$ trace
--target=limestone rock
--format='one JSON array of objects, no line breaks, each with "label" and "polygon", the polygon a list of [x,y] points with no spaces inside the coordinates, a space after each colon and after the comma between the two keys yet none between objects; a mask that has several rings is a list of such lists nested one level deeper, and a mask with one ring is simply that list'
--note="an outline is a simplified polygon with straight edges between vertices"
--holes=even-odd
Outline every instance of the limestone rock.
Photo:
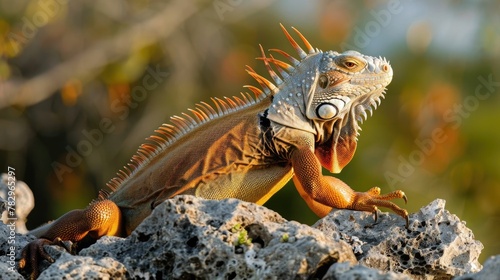
[{"label": "limestone rock", "polygon": [[336,232],[339,239],[344,240],[351,245],[360,264],[383,271],[389,271],[406,274],[413,279],[427,279],[432,278],[447,279],[468,273],[480,271],[481,267],[478,258],[483,246],[479,241],[475,240],[473,234],[458,217],[444,209],[445,201],[439,199],[422,208],[418,213],[410,215],[410,223],[409,228],[405,230],[403,218],[393,214],[381,213],[378,224],[374,224],[373,216],[368,213],[347,210],[335,211],[323,219],[319,221],[313,226],[326,233]]},{"label": "limestone rock", "polygon": [[[102,269],[102,258],[111,258],[123,264],[127,271],[127,278],[169,278],[173,279],[196,278],[238,278],[259,279],[276,278],[280,279],[305,278],[315,274],[319,279],[334,262],[356,262],[349,245],[342,241],[336,241],[317,230],[296,222],[288,222],[276,213],[264,207],[234,199],[219,201],[201,199],[190,196],[178,196],[157,206],[151,215],[127,238],[105,237],[89,248],[82,250],[78,257],[65,254],[40,275],[44,278],[54,277],[58,275],[74,275],[78,279],[99,279],[88,275],[77,274],[82,264],[91,264]],[[73,258],[78,265],[73,263],[67,258]]]},{"label": "limestone rock", "polygon": [[127,271],[124,265],[115,259],[108,257],[76,256],[70,254],[60,247],[54,246],[46,246],[46,251],[57,261],[49,266],[47,262],[44,261],[43,272],[39,277],[39,279],[127,279]]},{"label": "limestone rock", "polygon": [[[22,275],[17,272],[17,262],[19,258],[21,249],[34,239],[35,237],[21,234],[27,232],[25,224],[26,218],[34,206],[34,200],[32,192],[24,182],[20,181],[11,181],[7,174],[1,174],[0,185],[0,215],[2,218],[0,224],[0,277],[7,279],[23,279]],[[15,211],[11,212],[13,208]]]},{"label": "limestone rock", "polygon": [[36,238],[33,236],[16,233],[15,228],[15,224],[7,225],[0,221],[0,278],[5,277],[5,279],[23,279],[22,275],[17,272],[17,266],[20,255],[21,249],[29,243],[29,242],[34,240]]},{"label": "limestone rock", "polygon": [[484,266],[482,270],[476,273],[467,274],[465,275],[454,278],[454,280],[493,280],[500,279],[500,255],[496,255],[489,258],[484,264]]},{"label": "limestone rock", "polygon": [[[25,224],[28,215],[34,207],[34,197],[30,188],[22,181],[8,181],[10,177],[6,174],[1,174],[0,185],[0,211],[1,220],[6,224],[11,221],[15,221],[16,227],[16,232],[23,233],[28,233]],[[15,209],[15,215],[9,215],[7,211],[7,206],[12,207],[9,209]],[[12,188],[15,195],[8,194]],[[9,218],[15,218],[15,220],[9,220]],[[15,183],[14,186],[10,185],[11,183]]]},{"label": "limestone rock", "polygon": [[2,261],[4,260],[0,258],[0,259],[2,262],[0,262],[0,278],[3,279],[18,280],[22,280],[24,279],[21,274],[19,274],[16,270],[16,268],[11,266],[4,262]]},{"label": "limestone rock", "polygon": [[323,278],[323,280],[335,280],[339,279],[346,280],[412,280],[409,276],[397,273],[391,272],[384,272],[373,268],[369,268],[365,266],[361,265],[353,265],[349,263],[334,263],[329,269]]},{"label": "limestone rock", "polygon": [[[159,205],[147,219],[127,238],[104,237],[75,256],[56,246],[45,246],[46,251],[57,261],[53,264],[42,262],[42,273],[39,279],[182,279],[186,278],[271,279],[372,279],[383,280],[422,279],[446,279],[462,275],[461,279],[483,280],[499,273],[499,257],[490,259],[481,272],[473,274],[482,267],[476,260],[483,245],[473,239],[473,235],[457,217],[444,210],[444,201],[436,200],[417,213],[410,216],[410,226],[408,230],[404,228],[404,220],[393,214],[384,213],[380,215],[378,224],[373,225],[373,216],[368,213],[344,210],[335,211],[311,227],[284,219],[276,213],[261,206],[232,199],[218,201],[206,200],[189,196],[178,196]],[[34,236],[17,234],[0,222],[0,274],[12,279],[23,279],[9,262],[13,258],[8,240],[15,239],[14,253],[18,262],[21,248],[34,239]]]}]

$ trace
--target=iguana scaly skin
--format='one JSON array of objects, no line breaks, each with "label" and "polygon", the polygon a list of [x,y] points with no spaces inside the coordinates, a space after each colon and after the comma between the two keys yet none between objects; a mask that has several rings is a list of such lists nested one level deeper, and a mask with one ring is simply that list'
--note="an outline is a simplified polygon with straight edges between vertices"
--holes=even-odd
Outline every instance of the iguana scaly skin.
[{"label": "iguana scaly skin", "polygon": [[[202,102],[189,114],[171,117],[172,124],[163,124],[138,150],[129,163],[108,184],[111,192],[102,191],[100,196],[85,209],[71,211],[50,224],[41,227],[31,232],[40,238],[24,248],[19,267],[31,271],[34,278],[38,275],[38,263],[43,259],[51,260],[42,247],[48,244],[60,244],[66,239],[77,243],[87,237],[96,239],[104,235],[126,236],[130,234],[151,212],[161,202],[176,195],[188,194],[210,199],[234,198],[263,204],[290,179],[309,206],[318,216],[323,217],[333,208],[350,209],[377,213],[377,206],[389,208],[408,221],[408,213],[388,200],[407,197],[399,190],[382,196],[377,186],[364,193],[355,191],[337,178],[322,175],[322,166],[336,174],[352,159],[356,148],[359,124],[378,106],[393,75],[392,68],[385,59],[367,56],[354,51],[339,53],[332,51],[326,52],[313,48],[300,32],[294,29],[306,47],[306,53],[281,25],[284,33],[300,58],[295,58],[283,51],[275,49],[271,50],[285,57],[290,64],[266,55],[261,46],[263,60],[274,83],[259,75],[249,66],[246,70],[262,87],[246,86],[253,94],[243,93],[238,97],[221,99],[212,97],[214,106]],[[271,67],[278,69],[279,75]]]}]

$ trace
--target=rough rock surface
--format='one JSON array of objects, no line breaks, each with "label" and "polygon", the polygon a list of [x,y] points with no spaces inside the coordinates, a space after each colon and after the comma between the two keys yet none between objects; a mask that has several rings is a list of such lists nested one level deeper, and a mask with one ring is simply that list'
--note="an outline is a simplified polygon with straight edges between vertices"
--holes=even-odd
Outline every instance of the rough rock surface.
[{"label": "rough rock surface", "polygon": [[[56,246],[45,246],[47,250],[57,261],[49,266],[45,263],[40,279],[127,279],[183,279],[188,278],[213,279],[295,279],[315,278],[323,279],[449,279],[453,276],[463,275],[460,279],[488,279],[492,275],[498,275],[499,257],[490,259],[482,272],[466,274],[481,269],[477,258],[482,245],[472,239],[472,234],[456,217],[444,210],[444,201],[437,200],[410,217],[410,227],[407,231],[401,218],[392,214],[380,214],[378,225],[373,225],[373,216],[367,213],[343,210],[335,211],[312,227],[294,222],[286,221],[276,213],[261,206],[232,199],[220,201],[204,200],[189,196],[178,196],[159,205],[149,217],[128,238],[103,237],[95,244],[73,256]],[[0,223],[0,275],[13,279],[23,279],[10,264],[8,237],[14,235],[16,241],[14,250],[19,258],[21,248],[35,238],[28,235],[21,235],[11,232],[7,226]]]},{"label": "rough rock surface", "polygon": [[[6,224],[10,222],[9,218],[15,218],[16,232],[22,233],[26,233],[27,231],[25,224],[28,215],[34,207],[34,197],[31,190],[24,182],[16,180],[4,173],[5,174],[1,174],[0,185],[0,212],[1,220]],[[11,206],[11,209],[15,208],[15,215],[8,215],[7,209],[7,206]],[[12,188],[15,195],[11,195]],[[11,178],[15,180],[11,182]],[[10,184],[15,183],[14,186]]]},{"label": "rough rock surface", "polygon": [[373,216],[366,213],[345,210],[341,211],[335,211],[312,226],[326,232],[336,232],[341,239],[351,244],[360,264],[383,271],[392,271],[407,275],[414,279],[426,279],[433,278],[444,279],[479,271],[481,267],[478,258],[483,246],[479,241],[475,240],[473,234],[458,217],[445,210],[445,201],[438,199],[425,206],[417,213],[410,215],[409,229],[405,229],[403,219],[392,214],[384,213],[380,215],[378,224],[374,224]]},{"label": "rough rock surface", "polygon": [[461,276],[454,278],[454,280],[495,280],[500,279],[500,255],[496,255],[489,258],[484,264],[484,266],[482,270],[476,273],[469,274]]},{"label": "rough rock surface", "polygon": [[24,279],[16,270],[17,266],[17,262],[19,258],[21,249],[25,246],[31,241],[35,239],[35,237],[28,235],[23,235],[16,232],[14,226],[5,224],[0,221],[0,279]]},{"label": "rough rock surface", "polygon": [[336,280],[340,279],[345,280],[412,280],[409,276],[402,274],[391,272],[384,272],[373,268],[369,268],[365,266],[361,265],[353,265],[349,263],[343,262],[345,263],[336,263],[331,266],[323,278],[323,280]]},{"label": "rough rock surface", "polygon": [[109,257],[78,256],[71,255],[62,248],[54,246],[47,246],[46,251],[58,261],[48,267],[48,263],[45,262],[42,269],[45,269],[38,279],[126,279],[130,278],[124,265],[117,260]]},{"label": "rough rock surface", "polygon": [[178,196],[157,206],[153,213],[127,238],[106,237],[99,240],[97,244],[83,250],[75,257],[66,253],[41,274],[42,278],[59,278],[65,275],[72,275],[79,279],[99,278],[103,275],[94,277],[87,272],[83,275],[82,264],[91,265],[104,272],[112,266],[122,269],[111,261],[121,262],[126,269],[125,277],[145,279],[182,278],[254,278],[263,279],[275,277],[280,279],[303,278],[313,275],[321,277],[334,262],[356,261],[349,245],[342,241],[335,241],[320,231],[299,223],[286,221],[276,213],[264,207],[231,199],[220,201],[201,200],[191,196]]}]

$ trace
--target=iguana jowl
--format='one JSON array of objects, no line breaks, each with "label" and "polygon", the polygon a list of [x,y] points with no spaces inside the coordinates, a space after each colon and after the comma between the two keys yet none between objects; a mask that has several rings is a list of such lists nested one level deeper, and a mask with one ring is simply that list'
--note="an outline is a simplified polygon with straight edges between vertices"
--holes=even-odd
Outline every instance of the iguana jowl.
[{"label": "iguana jowl", "polygon": [[[300,32],[294,29],[306,47],[306,53],[281,25],[285,35],[301,59],[295,58],[283,51],[276,49],[271,50],[285,57],[291,64],[266,55],[261,47],[263,60],[274,83],[259,75],[249,66],[246,70],[262,87],[246,86],[253,94],[243,93],[238,97],[221,99],[212,97],[214,106],[201,102],[191,113],[172,117],[172,124],[163,124],[138,150],[129,163],[108,184],[111,192],[104,191],[86,209],[71,211],[50,224],[41,227],[31,232],[40,238],[30,243],[23,251],[19,267],[33,272],[32,276],[38,276],[38,264],[41,259],[51,260],[42,247],[48,244],[60,244],[60,240],[80,241],[85,237],[98,238],[104,235],[124,236],[130,234],[151,212],[153,208],[164,200],[180,194],[189,194],[210,199],[236,198],[262,204],[292,178],[297,189],[312,210],[322,218],[333,208],[350,209],[377,213],[377,206],[389,208],[405,219],[408,226],[408,213],[388,200],[407,197],[399,190],[382,196],[377,186],[364,193],[356,192],[337,178],[322,175],[322,166],[337,174],[353,157],[356,147],[359,124],[378,106],[393,75],[392,68],[385,59],[367,56],[354,51],[339,53],[332,51],[326,52],[313,48]],[[278,69],[279,75],[271,67]]]}]

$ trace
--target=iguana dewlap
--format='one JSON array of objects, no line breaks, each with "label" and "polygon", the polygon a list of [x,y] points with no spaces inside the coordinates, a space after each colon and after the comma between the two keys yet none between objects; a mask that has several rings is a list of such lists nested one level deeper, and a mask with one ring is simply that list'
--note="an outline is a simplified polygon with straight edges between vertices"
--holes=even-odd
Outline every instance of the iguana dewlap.
[{"label": "iguana dewlap", "polygon": [[[172,117],[172,124],[163,124],[138,150],[129,163],[107,184],[112,192],[104,192],[84,210],[71,211],[55,221],[31,232],[41,239],[31,242],[23,251],[19,267],[32,273],[33,278],[38,275],[38,263],[43,259],[51,260],[42,247],[47,244],[60,244],[60,240],[81,241],[84,237],[98,238],[104,235],[127,236],[151,213],[154,207],[165,200],[179,194],[189,194],[210,199],[234,198],[263,204],[290,179],[309,206],[318,216],[324,216],[333,208],[350,209],[377,213],[377,207],[387,207],[408,221],[408,213],[388,200],[407,197],[399,190],[380,196],[380,189],[375,187],[364,193],[357,192],[335,177],[322,175],[322,166],[337,174],[353,157],[356,147],[359,125],[379,104],[393,75],[392,68],[385,59],[368,56],[352,51],[340,53],[315,49],[298,31],[294,29],[306,47],[306,53],[282,26],[283,31],[298,55],[298,59],[280,50],[271,50],[285,57],[291,64],[286,63],[262,52],[262,58],[274,82],[265,79],[248,66],[247,71],[262,87],[246,86],[253,94],[243,93],[238,98],[212,99],[214,106],[200,102],[191,113]],[[280,73],[275,73],[271,65]]]}]

